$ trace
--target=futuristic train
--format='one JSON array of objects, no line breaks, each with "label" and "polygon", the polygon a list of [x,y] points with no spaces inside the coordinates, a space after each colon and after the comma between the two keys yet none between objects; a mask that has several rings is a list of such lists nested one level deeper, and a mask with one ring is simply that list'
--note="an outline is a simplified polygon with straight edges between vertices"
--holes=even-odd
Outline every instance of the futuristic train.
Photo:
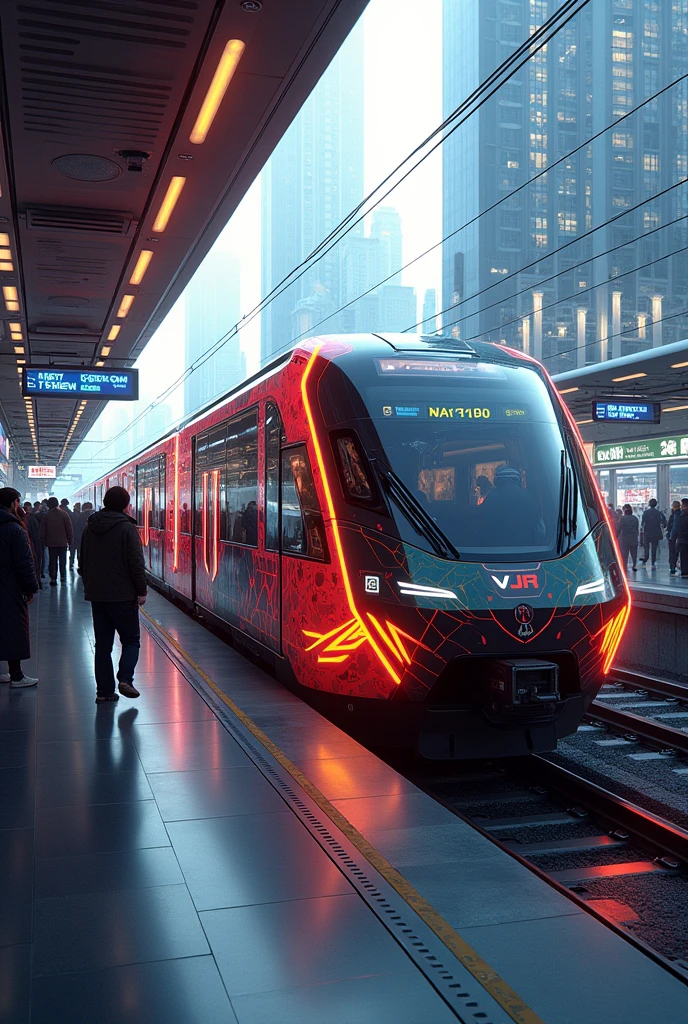
[{"label": "futuristic train", "polygon": [[542,366],[528,357],[499,346],[396,334],[317,337],[299,345],[139,455],[81,491],[77,498],[99,507],[105,490],[116,483],[130,490],[152,582],[232,633],[235,641],[270,661],[278,677],[351,731],[376,744],[414,747],[426,758],[498,757],[548,750],[576,728],[610,668],[630,612],[630,595],[606,513],[574,424]]}]

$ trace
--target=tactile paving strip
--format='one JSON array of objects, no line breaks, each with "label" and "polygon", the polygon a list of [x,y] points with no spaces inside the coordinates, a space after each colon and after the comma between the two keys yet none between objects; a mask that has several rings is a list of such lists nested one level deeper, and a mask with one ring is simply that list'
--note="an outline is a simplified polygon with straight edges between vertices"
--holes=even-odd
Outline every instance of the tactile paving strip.
[{"label": "tactile paving strip", "polygon": [[[538,1017],[523,1003],[511,1003],[508,1011],[480,984],[480,980],[461,963],[412,907],[360,852],[351,841],[323,812],[306,791],[216,694],[208,683],[176,647],[159,624],[145,614],[144,625],[166,655],[200,695],[266,778],[292,809],[322,848],[348,879],[378,918],[449,1006],[463,1024],[512,1024],[541,1024]],[[492,984],[501,980],[488,968],[484,980]]]}]

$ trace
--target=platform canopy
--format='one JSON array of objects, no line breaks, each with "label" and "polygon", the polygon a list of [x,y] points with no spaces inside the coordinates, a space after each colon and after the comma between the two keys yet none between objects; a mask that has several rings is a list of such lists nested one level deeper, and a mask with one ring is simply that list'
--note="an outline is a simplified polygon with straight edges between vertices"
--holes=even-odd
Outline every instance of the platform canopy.
[{"label": "platform canopy", "polygon": [[0,9],[2,80],[0,171],[0,415],[9,429],[17,461],[66,462],[99,413],[102,405],[61,402],[22,399],[19,384],[21,362],[131,367],[213,243],[365,7],[367,0],[139,0],[135,3],[82,0],[3,0]]},{"label": "platform canopy", "polygon": [[[688,427],[688,339],[675,343],[555,375],[553,380],[560,393],[573,413],[585,441],[597,444],[638,437],[650,437],[685,432]],[[660,424],[619,422],[594,422],[592,416],[593,399],[604,397],[644,399],[661,403],[661,420]]]}]

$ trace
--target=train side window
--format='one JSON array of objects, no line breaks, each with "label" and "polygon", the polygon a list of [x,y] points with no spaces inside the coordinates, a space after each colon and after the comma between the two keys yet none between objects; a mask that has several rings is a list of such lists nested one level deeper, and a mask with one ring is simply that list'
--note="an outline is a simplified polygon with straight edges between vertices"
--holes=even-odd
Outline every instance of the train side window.
[{"label": "train side window", "polygon": [[136,517],[138,526],[144,526],[144,508],[147,512],[148,527],[160,530],[165,530],[166,480],[166,459],[165,454],[154,458],[136,467]]},{"label": "train side window", "polygon": [[162,454],[157,459],[157,465],[155,501],[154,500],[155,507],[154,526],[159,530],[165,530],[166,526],[165,520],[166,500],[166,455]]},{"label": "train side window", "polygon": [[281,418],[277,406],[269,402],[266,406],[265,435],[265,496],[266,508],[265,531],[265,545],[268,550],[279,550],[279,487],[280,449],[282,430]]},{"label": "train side window", "polygon": [[257,546],[258,456],[258,411],[254,409],[231,420],[227,426],[227,441],[225,498],[226,516],[223,521],[222,539],[251,546]]},{"label": "train side window", "polygon": [[368,462],[363,452],[357,436],[351,431],[334,432],[331,437],[337,458],[337,465],[344,494],[347,500],[365,505],[375,505],[379,503],[379,498]]},{"label": "train side window", "polygon": [[323,521],[306,449],[302,444],[282,451],[281,466],[281,548],[284,553],[296,554],[323,561],[329,560]]}]

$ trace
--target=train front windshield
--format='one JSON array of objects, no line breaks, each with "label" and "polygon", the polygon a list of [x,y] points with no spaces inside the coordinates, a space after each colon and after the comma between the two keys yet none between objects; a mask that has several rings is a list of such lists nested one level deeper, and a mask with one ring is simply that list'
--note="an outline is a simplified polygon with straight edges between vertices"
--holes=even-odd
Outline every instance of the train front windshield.
[{"label": "train front windshield", "polygon": [[[566,510],[562,501],[562,452],[566,450],[565,466],[570,458],[551,399],[541,378],[531,368],[430,357],[424,360],[398,357],[374,360],[373,371],[366,382],[356,382],[365,400],[382,450],[369,452],[384,478],[385,467],[401,480],[422,510],[429,515],[463,559],[485,562],[505,562],[554,558],[585,536],[598,517],[572,490],[568,507],[569,524],[578,521],[563,544],[560,519]],[[389,501],[402,539],[421,547],[430,547],[400,503]],[[570,471],[577,475],[578,491],[582,483],[574,455]]]}]

